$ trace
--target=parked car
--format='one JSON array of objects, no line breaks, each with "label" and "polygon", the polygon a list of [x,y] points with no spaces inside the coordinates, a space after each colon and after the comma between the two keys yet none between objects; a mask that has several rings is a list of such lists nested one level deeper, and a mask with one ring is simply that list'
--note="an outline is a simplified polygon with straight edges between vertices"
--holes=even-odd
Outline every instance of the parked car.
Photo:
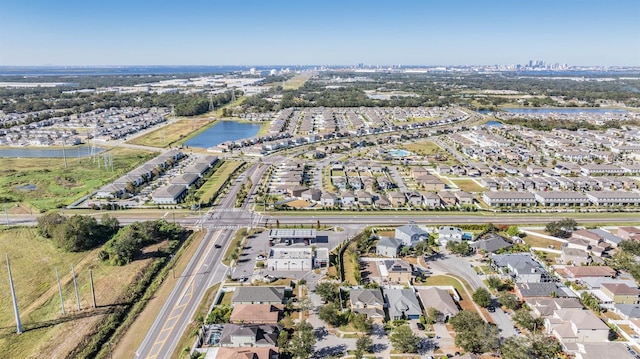
[{"label": "parked car", "polygon": [[488,312],[492,312],[491,313],[495,312],[495,308],[492,306],[488,306],[490,307],[487,307]]},{"label": "parked car", "polygon": [[418,322],[417,324],[417,328],[420,330],[424,330],[425,328],[425,327],[422,323]]}]

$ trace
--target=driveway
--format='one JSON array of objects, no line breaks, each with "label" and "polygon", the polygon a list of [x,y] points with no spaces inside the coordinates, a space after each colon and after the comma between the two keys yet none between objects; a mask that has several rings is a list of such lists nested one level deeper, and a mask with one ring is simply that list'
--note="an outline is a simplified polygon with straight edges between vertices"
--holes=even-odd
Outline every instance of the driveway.
[{"label": "driveway", "polygon": [[[456,275],[468,282],[472,292],[480,288],[488,289],[480,277],[471,266],[475,257],[470,257],[464,258],[451,255],[447,253],[444,258],[426,263],[435,271],[448,273]],[[501,336],[506,338],[511,336],[516,335],[513,324],[510,317],[497,306],[495,312],[489,314],[493,322],[497,325],[501,332]]]}]

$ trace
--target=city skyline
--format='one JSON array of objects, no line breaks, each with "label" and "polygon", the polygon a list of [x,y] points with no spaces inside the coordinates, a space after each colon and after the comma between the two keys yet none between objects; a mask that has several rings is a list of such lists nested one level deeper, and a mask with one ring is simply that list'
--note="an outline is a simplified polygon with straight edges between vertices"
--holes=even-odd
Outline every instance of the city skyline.
[{"label": "city skyline", "polygon": [[625,0],[609,4],[596,1],[541,1],[531,5],[501,1],[475,2],[468,1],[436,2],[401,1],[390,6],[388,2],[372,1],[298,3],[289,1],[270,3],[255,1],[191,1],[187,4],[175,4],[168,1],[138,1],[134,5],[123,1],[95,4],[72,0],[53,3],[38,0],[30,2],[3,1],[3,10],[0,14],[0,66],[243,65],[358,65],[507,65],[524,64],[531,59],[554,63],[584,66],[640,66],[640,3]]}]

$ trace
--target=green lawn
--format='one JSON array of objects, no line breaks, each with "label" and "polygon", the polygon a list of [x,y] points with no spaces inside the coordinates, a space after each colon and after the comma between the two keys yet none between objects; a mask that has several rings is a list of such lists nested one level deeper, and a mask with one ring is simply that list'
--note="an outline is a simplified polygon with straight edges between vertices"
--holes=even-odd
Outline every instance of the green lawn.
[{"label": "green lawn", "polygon": [[185,138],[190,134],[206,126],[208,128],[212,123],[212,121],[206,118],[186,118],[167,125],[141,136],[135,138],[126,142],[132,144],[163,148],[171,145]]},{"label": "green lawn", "polygon": [[223,162],[202,186],[197,190],[196,195],[202,203],[209,203],[213,196],[218,192],[225,182],[237,168],[241,166],[244,162],[228,160]]},{"label": "green lawn", "polygon": [[424,140],[413,143],[404,144],[400,146],[409,151],[417,154],[426,155],[434,155],[438,153],[442,153],[442,154],[446,155],[446,151],[432,141],[425,141]]}]

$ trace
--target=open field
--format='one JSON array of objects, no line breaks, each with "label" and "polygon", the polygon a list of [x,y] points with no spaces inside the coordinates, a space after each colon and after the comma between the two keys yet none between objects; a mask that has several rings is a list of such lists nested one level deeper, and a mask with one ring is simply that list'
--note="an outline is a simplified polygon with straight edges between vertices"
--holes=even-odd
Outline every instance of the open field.
[{"label": "open field", "polygon": [[[25,202],[29,205],[42,211],[67,205],[114,179],[153,157],[153,153],[136,149],[115,148],[106,152],[113,155],[114,172],[106,171],[104,167],[92,162],[89,158],[74,159],[67,159],[68,168],[65,168],[63,159],[53,158],[0,158],[0,197],[6,202]],[[34,189],[21,190],[20,186],[35,185]],[[102,153],[98,157],[102,160]]]},{"label": "open field", "polygon": [[537,236],[529,235],[525,235],[527,236],[523,237],[523,241],[532,247],[536,247],[547,248],[552,245],[553,245],[553,249],[560,249],[562,242],[557,241]]},{"label": "open field", "polygon": [[[0,332],[0,350],[5,357],[18,358],[40,358],[44,352],[49,357],[66,357],[70,351],[77,347],[84,336],[89,333],[116,308],[125,287],[134,281],[137,275],[153,261],[153,259],[138,260],[124,267],[109,266],[97,258],[98,249],[82,253],[68,253],[59,251],[47,240],[39,236],[35,228],[14,228],[0,232],[0,252],[9,254],[21,317],[25,331],[20,335],[15,335],[15,325],[10,295],[7,290],[0,293],[0,301],[7,304],[0,306],[0,318],[2,325]],[[66,315],[62,317],[55,275],[55,268],[59,269],[65,303]],[[77,309],[70,268],[74,263],[77,278],[81,310]],[[97,308],[92,308],[89,279],[89,269],[92,269],[96,294]],[[68,333],[75,333],[71,337]]]},{"label": "open field", "polygon": [[242,166],[244,162],[227,160],[222,163],[202,186],[198,190],[196,193],[196,197],[198,197],[202,203],[209,203],[213,196],[218,192],[225,182],[238,167]]},{"label": "open field", "polygon": [[484,188],[478,184],[478,183],[471,179],[453,180],[449,180],[461,189],[461,190],[469,192],[480,192],[484,191]]},{"label": "open field", "polygon": [[183,119],[162,127],[146,134],[135,138],[126,143],[162,148],[167,147],[183,139],[193,132],[203,127],[212,123],[212,121],[206,118],[196,118],[192,119]]},{"label": "open field", "polygon": [[131,358],[135,357],[135,353],[165,302],[176,284],[178,276],[182,274],[206,233],[203,231],[196,233],[188,246],[183,246],[184,252],[178,252],[179,258],[172,270],[172,274],[167,277],[152,299],[148,303],[129,329],[125,334],[114,346],[113,358]]},{"label": "open field", "polygon": [[416,154],[423,155],[434,155],[438,153],[442,153],[442,154],[446,155],[446,151],[433,142],[431,141],[426,141],[417,141],[413,143],[402,144],[401,147],[407,150]]},{"label": "open field", "polygon": [[284,90],[295,90],[301,87],[312,77],[313,73],[309,72],[303,72],[305,73],[301,73],[286,81],[285,82],[284,86]]},{"label": "open field", "polygon": [[288,202],[285,204],[287,207],[298,208],[306,208],[310,206],[312,204],[308,202],[303,200],[295,200],[293,201]]}]

